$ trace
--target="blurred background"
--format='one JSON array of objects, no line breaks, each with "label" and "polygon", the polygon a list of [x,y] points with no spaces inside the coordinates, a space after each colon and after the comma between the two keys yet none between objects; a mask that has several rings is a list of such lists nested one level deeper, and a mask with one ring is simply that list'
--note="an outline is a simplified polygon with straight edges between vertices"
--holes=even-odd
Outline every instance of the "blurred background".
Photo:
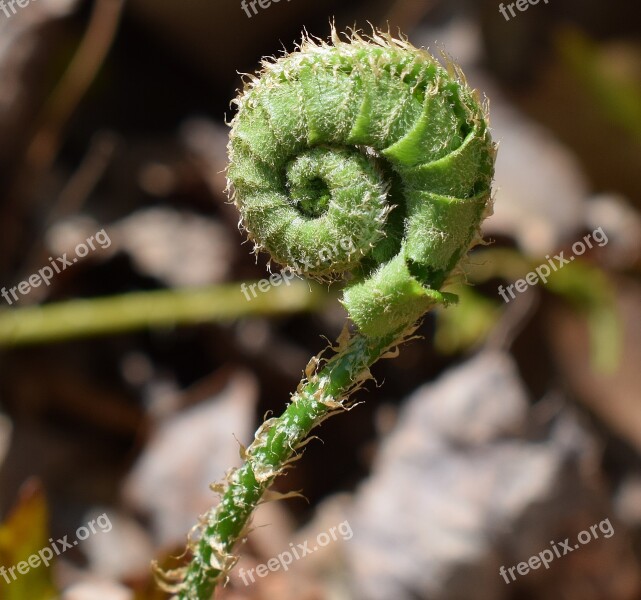
[{"label": "blurred background", "polygon": [[[503,15],[496,0],[279,1],[245,12],[239,0],[41,0],[0,8],[0,286],[0,566],[10,567],[103,514],[111,524],[64,552],[54,563],[0,582],[0,599],[124,600],[166,598],[154,585],[149,562],[173,563],[197,517],[216,500],[208,486],[239,462],[239,443],[248,444],[266,412],[281,413],[308,360],[339,334],[346,319],[336,290],[297,281],[245,299],[239,288],[266,276],[267,256],[255,257],[237,229],[238,215],[224,195],[227,133],[241,74],[255,71],[261,58],[295,49],[303,31],[327,39],[331,25],[371,30],[370,24],[406,34],[414,45],[444,50],[461,65],[471,84],[489,98],[493,136],[499,143],[493,216],[483,225],[487,245],[475,247],[461,276],[447,288],[461,296],[460,305],[431,314],[397,359],[380,362],[356,409],[324,423],[294,469],[275,483],[277,491],[302,490],[306,498],[261,505],[239,563],[219,597],[224,599],[359,600],[631,600],[641,598],[641,45],[638,7],[627,0],[549,0]],[[247,586],[238,574],[347,520],[353,533]],[[597,230],[600,241],[549,278],[506,303],[498,292],[532,270]],[[607,520],[614,528],[548,565],[507,580],[499,572]],[[56,264],[48,285],[20,283]]]}]

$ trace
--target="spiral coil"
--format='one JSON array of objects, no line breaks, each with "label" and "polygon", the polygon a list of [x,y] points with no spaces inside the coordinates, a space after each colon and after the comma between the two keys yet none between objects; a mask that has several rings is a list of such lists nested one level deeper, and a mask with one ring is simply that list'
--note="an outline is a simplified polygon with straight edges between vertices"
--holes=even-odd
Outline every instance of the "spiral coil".
[{"label": "spiral coil", "polygon": [[265,61],[258,77],[250,76],[236,102],[238,110],[231,124],[228,181],[247,232],[258,250],[267,250],[275,261],[302,273],[323,280],[349,277],[342,301],[353,321],[366,336],[380,337],[413,324],[430,306],[447,299],[438,290],[477,237],[480,223],[489,210],[495,151],[487,126],[486,111],[454,65],[442,66],[434,57],[407,42],[376,31],[367,40],[355,34],[344,41],[334,32],[331,44],[305,39],[298,51],[274,61]]}]

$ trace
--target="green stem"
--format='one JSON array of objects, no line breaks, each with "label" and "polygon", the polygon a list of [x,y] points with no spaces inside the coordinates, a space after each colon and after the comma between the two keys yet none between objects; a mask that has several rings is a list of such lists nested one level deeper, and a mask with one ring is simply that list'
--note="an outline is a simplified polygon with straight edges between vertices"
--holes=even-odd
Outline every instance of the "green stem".
[{"label": "green stem", "polygon": [[255,250],[267,250],[276,262],[321,281],[346,280],[342,302],[359,333],[343,344],[324,367],[302,381],[284,413],[263,423],[245,454],[246,463],[226,476],[226,484],[214,487],[223,494],[220,503],[203,517],[189,546],[193,556],[189,566],[166,574],[167,588],[181,600],[207,600],[234,565],[233,546],[246,533],[249,518],[271,483],[291,462],[313,428],[336,410],[344,409],[348,397],[369,375],[369,368],[392,345],[400,343],[429,309],[454,298],[438,291],[479,234],[479,226],[488,209],[495,151],[486,120],[486,110],[455,65],[442,66],[428,53],[376,30],[369,41],[354,33],[344,42],[333,28],[331,44],[304,39],[298,51],[273,61],[264,60],[258,77],[249,77],[235,103],[238,110],[231,123],[227,178],[230,191]]},{"label": "green stem", "polygon": [[246,316],[287,314],[298,311],[316,310],[326,302],[327,294],[322,292],[320,286],[297,280],[291,282],[288,287],[275,287],[264,293],[257,293],[249,302],[241,292],[239,283],[212,286],[198,289],[164,290],[131,293],[103,298],[84,299],[22,308],[0,310],[0,346],[7,347],[54,342],[142,329],[146,327],[168,327],[184,324],[229,320]]},{"label": "green stem", "polygon": [[193,556],[177,594],[179,600],[209,600],[218,584],[234,563],[233,546],[244,533],[250,516],[267,489],[295,455],[297,449],[301,447],[311,430],[335,410],[345,409],[345,402],[352,391],[368,377],[370,366],[380,358],[390,346],[403,338],[397,334],[382,338],[368,338],[357,333],[322,369],[308,379],[304,379],[281,417],[268,420],[259,430],[253,442],[246,451],[246,462],[229,476],[227,486],[219,504],[205,518],[200,538],[192,548]]}]

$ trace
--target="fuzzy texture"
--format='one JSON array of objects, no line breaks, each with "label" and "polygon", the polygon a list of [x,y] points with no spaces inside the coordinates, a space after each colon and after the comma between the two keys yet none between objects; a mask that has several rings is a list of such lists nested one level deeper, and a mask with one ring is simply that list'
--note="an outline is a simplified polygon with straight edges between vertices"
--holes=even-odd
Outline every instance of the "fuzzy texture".
[{"label": "fuzzy texture", "polygon": [[251,445],[245,449],[241,447],[241,457],[245,462],[240,468],[229,470],[224,482],[212,485],[212,490],[221,495],[218,505],[202,517],[189,536],[188,551],[192,556],[189,566],[164,572],[155,566],[158,580],[164,590],[175,594],[178,600],[208,600],[219,583],[223,582],[238,559],[233,553],[234,543],[246,536],[253,511],[260,502],[280,498],[268,492],[275,478],[301,456],[300,451],[309,441],[309,433],[330,416],[350,408],[348,397],[370,377],[369,366],[386,354],[389,348],[401,342],[395,334],[385,338],[367,338],[361,335],[350,336],[346,328],[334,350],[335,354],[322,366],[324,359],[315,356],[308,364],[305,375],[282,415],[266,420],[257,431]]},{"label": "fuzzy texture", "polygon": [[[477,237],[480,224],[489,207],[495,150],[488,131],[485,110],[456,67],[448,62],[446,70],[428,52],[379,32],[367,40],[355,35],[342,42],[334,32],[332,45],[305,39],[298,51],[274,61],[264,61],[259,77],[250,77],[236,102],[238,109],[230,133],[228,178],[244,225],[257,250],[266,250],[275,261],[300,272],[300,264],[308,265],[304,274],[324,280],[350,277],[342,300],[352,320],[366,336],[382,336],[418,319],[435,303],[449,300],[438,291]],[[348,238],[352,243],[343,248],[337,242]]]},{"label": "fuzzy texture", "polygon": [[190,565],[161,574],[165,588],[181,600],[208,600],[235,564],[234,545],[246,535],[254,508],[269,497],[269,485],[298,457],[312,430],[328,417],[349,407],[349,396],[370,377],[369,367],[410,336],[417,322],[432,305],[452,299],[439,288],[477,237],[480,221],[488,208],[495,150],[487,129],[485,112],[453,64],[446,70],[427,53],[391,36],[375,33],[367,41],[354,34],[342,42],[334,30],[332,45],[304,40],[298,52],[264,64],[259,77],[251,77],[239,98],[230,136],[228,180],[244,224],[257,250],[266,249],[277,262],[321,280],[347,278],[344,303],[359,331],[352,335],[347,326],[328,360],[314,356],[283,415],[264,421],[250,446],[240,451],[245,464],[229,472],[224,482],[211,487],[221,495],[220,503],[201,518],[189,539]]}]

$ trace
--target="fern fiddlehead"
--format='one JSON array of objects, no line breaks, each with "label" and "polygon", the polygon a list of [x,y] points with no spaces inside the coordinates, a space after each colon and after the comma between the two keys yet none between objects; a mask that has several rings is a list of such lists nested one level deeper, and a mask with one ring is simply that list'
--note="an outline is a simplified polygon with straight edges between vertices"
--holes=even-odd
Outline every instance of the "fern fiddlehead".
[{"label": "fern fiddlehead", "polygon": [[300,271],[299,265],[306,264],[305,274],[323,280],[346,279],[343,302],[357,332],[340,340],[334,356],[321,368],[309,370],[282,416],[265,421],[244,454],[247,461],[216,489],[222,494],[220,503],[201,519],[197,539],[190,544],[193,557],[188,567],[171,574],[178,599],[207,599],[234,564],[233,545],[243,534],[252,512],[273,480],[304,443],[311,429],[333,412],[343,409],[349,396],[369,375],[369,367],[391,347],[400,343],[432,305],[452,301],[452,296],[439,290],[478,236],[479,226],[489,208],[495,149],[488,130],[486,111],[455,65],[444,67],[425,51],[378,31],[366,40],[354,33],[343,40],[333,31],[331,44],[305,39],[298,51],[274,61],[264,61],[259,76],[250,77],[238,99],[230,135],[228,179],[244,225],[257,250],[267,250],[275,261]]}]

